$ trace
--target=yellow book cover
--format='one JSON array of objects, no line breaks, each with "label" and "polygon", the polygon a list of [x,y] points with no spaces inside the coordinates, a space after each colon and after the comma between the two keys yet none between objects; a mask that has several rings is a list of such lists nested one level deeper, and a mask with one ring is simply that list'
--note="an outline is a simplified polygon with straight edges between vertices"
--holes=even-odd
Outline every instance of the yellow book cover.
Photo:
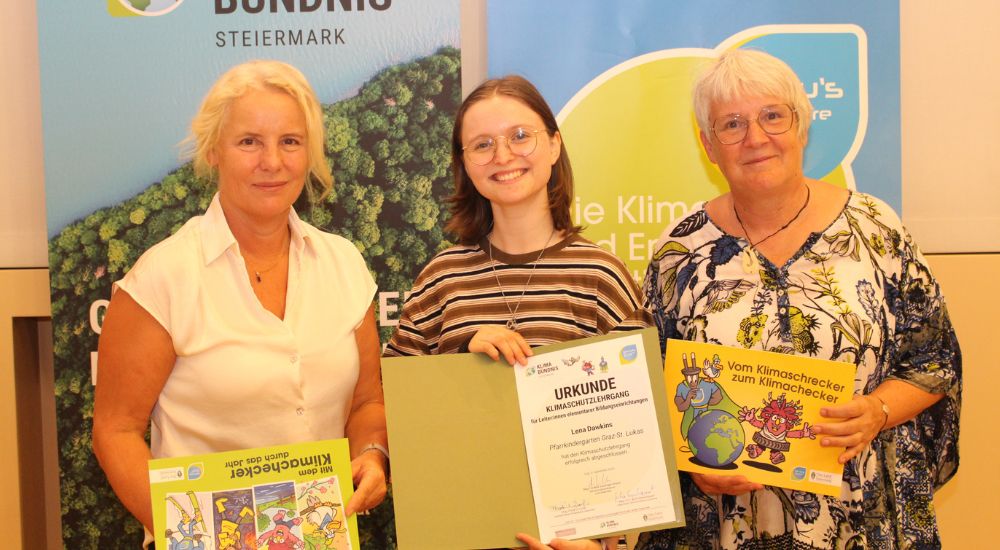
[{"label": "yellow book cover", "polygon": [[742,475],[757,483],[834,496],[840,495],[843,466],[836,461],[843,448],[822,447],[810,427],[817,423],[836,421],[820,417],[820,408],[852,400],[855,370],[854,364],[784,354],[672,339],[667,341],[664,372],[672,428],[678,469],[691,472],[724,475]]},{"label": "yellow book cover", "polygon": [[149,460],[150,488],[157,548],[186,548],[210,550],[309,548],[348,550],[360,548],[355,515],[344,519],[343,507],[353,491],[348,439],[337,439],[182,457]]}]

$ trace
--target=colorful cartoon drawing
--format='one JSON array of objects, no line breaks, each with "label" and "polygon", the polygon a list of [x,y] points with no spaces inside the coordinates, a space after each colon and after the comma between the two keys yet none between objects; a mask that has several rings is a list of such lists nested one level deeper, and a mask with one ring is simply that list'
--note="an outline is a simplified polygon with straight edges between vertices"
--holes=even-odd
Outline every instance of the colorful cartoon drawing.
[{"label": "colorful cartoon drawing", "polygon": [[608,363],[604,357],[602,355],[599,365],[600,370],[603,374],[608,372]]},{"label": "colorful cartoon drawing", "polygon": [[[699,369],[695,355],[692,351],[689,359],[687,355],[682,354],[683,367],[681,371],[685,378],[677,387],[674,398],[675,405],[678,411],[684,413],[680,424],[680,434],[686,442],[691,425],[697,416],[709,410],[716,409],[721,409],[736,417],[740,410],[740,406],[731,400],[716,378],[722,369],[721,362],[717,355],[713,358],[713,362],[705,361],[705,369]],[[714,376],[704,379],[699,376],[703,371]]]},{"label": "colorful cartoon drawing", "polygon": [[567,366],[571,366],[577,362],[581,358],[578,356],[574,357],[571,357],[567,359],[562,359],[562,362]]},{"label": "colorful cartoon drawing", "polygon": [[763,400],[764,407],[760,411],[745,407],[740,410],[739,417],[741,421],[748,422],[760,430],[753,435],[754,443],[747,446],[746,451],[751,458],[758,458],[766,449],[770,452],[769,459],[772,464],[779,464],[785,460],[784,452],[789,451],[791,443],[787,439],[802,438],[815,439],[815,435],[806,422],[800,430],[792,430],[801,421],[802,405],[798,400],[788,401],[783,393],[776,400],[769,391],[768,397]]},{"label": "colorful cartoon drawing", "polygon": [[332,476],[328,478],[302,483],[297,486],[297,500],[301,515],[304,519],[302,531],[308,550],[351,550],[351,544],[343,512],[343,501],[337,476]]},{"label": "colorful cartoon drawing", "polygon": [[237,490],[217,492],[213,494],[214,507],[213,512],[216,540],[218,550],[256,550],[256,532],[254,528],[253,498],[250,488]]},{"label": "colorful cartoon drawing", "polygon": [[285,510],[279,509],[271,519],[274,524],[273,528],[261,534],[256,541],[259,548],[269,550],[304,550],[304,541],[293,532],[293,528],[298,527],[302,520],[301,516],[290,519],[285,519]]},{"label": "colorful cartoon drawing", "polygon": [[720,356],[718,354],[714,354],[712,361],[704,360],[702,371],[702,373],[707,381],[713,382],[717,379],[723,368],[721,362]]},{"label": "colorful cartoon drawing", "polygon": [[594,373],[594,367],[591,361],[587,360],[585,360],[582,365],[581,369],[589,375],[587,376],[593,375]]},{"label": "colorful cartoon drawing", "polygon": [[[165,533],[167,549],[172,550],[212,550],[212,535],[209,531],[202,515],[201,495],[188,490],[188,492],[170,494],[165,498],[167,509],[168,524],[178,526],[176,531],[168,528]],[[185,499],[191,503],[189,508],[182,504]]]},{"label": "colorful cartoon drawing", "polygon": [[254,496],[258,530],[259,534],[256,543],[260,550],[304,550],[301,527],[302,517],[296,517],[297,507],[295,496],[295,484],[290,481],[265,485],[254,486]]}]

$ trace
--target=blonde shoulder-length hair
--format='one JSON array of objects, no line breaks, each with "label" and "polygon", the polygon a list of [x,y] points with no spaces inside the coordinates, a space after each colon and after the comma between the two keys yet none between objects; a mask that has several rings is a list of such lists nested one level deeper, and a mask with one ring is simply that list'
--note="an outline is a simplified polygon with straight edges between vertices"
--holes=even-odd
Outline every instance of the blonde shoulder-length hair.
[{"label": "blonde shoulder-length hair", "polygon": [[286,63],[270,60],[254,60],[234,66],[218,78],[204,98],[198,111],[192,120],[189,135],[182,143],[184,157],[191,159],[197,175],[215,181],[216,171],[209,161],[209,154],[217,144],[230,107],[233,102],[252,90],[271,89],[285,92],[294,99],[300,108],[306,121],[306,134],[309,177],[305,185],[310,201],[320,200],[328,194],[333,184],[333,178],[324,153],[324,127],[321,107],[315,93],[305,77],[298,69]]}]

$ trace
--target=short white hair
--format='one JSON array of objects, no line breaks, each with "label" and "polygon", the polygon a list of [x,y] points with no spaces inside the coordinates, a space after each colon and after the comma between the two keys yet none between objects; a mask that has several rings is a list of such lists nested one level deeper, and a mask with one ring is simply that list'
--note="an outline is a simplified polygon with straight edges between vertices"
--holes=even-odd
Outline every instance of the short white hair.
[{"label": "short white hair", "polygon": [[712,105],[717,102],[725,102],[749,96],[774,96],[795,109],[798,138],[803,141],[807,138],[812,118],[812,106],[806,94],[802,83],[792,69],[783,61],[769,54],[756,50],[736,49],[724,52],[717,58],[711,61],[696,80],[693,91],[693,104],[698,125],[706,136],[712,136],[712,122],[709,118]]}]

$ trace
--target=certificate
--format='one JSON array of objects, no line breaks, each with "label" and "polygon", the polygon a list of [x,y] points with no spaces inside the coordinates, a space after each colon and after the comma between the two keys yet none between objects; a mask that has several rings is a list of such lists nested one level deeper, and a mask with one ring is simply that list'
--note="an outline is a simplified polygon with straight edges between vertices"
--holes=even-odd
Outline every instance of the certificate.
[{"label": "certificate", "polygon": [[[518,531],[551,538],[550,517],[536,515],[535,490],[544,495],[563,490],[554,484],[570,482],[581,492],[593,485],[583,499],[588,507],[610,501],[613,509],[596,522],[596,530],[584,530],[587,514],[568,508],[551,513],[560,525],[571,523],[577,534],[559,536],[575,539],[623,532],[633,528],[649,530],[683,526],[683,509],[674,458],[658,341],[655,328],[635,332],[619,333],[536,348],[536,357],[569,350],[580,358],[573,367],[586,379],[607,379],[613,372],[611,360],[615,360],[615,391],[629,391],[628,399],[601,401],[606,408],[597,410],[597,404],[581,407],[592,412],[570,415],[571,409],[560,409],[559,413],[533,413],[535,418],[564,413],[577,427],[612,422],[622,434],[619,443],[629,443],[630,452],[608,457],[590,451],[610,445],[571,446],[550,451],[560,461],[553,473],[542,473],[536,489],[528,465],[536,443],[526,444],[523,418],[520,409],[516,368],[482,354],[455,354],[381,359],[387,423],[393,459],[393,500],[399,548],[469,549],[524,546],[514,536]],[[631,480],[618,469],[579,479],[590,465],[601,463],[647,471],[665,470],[668,481],[664,487],[661,475],[649,475],[655,495],[643,494],[651,488],[644,475]],[[607,373],[602,373],[600,354],[593,358],[593,376],[581,370],[590,344],[600,344],[596,349],[609,349]],[[649,409],[655,419],[650,426],[639,409]],[[550,421],[532,425],[543,430],[556,424]],[[653,446],[651,436],[658,433],[663,441]],[[580,439],[567,435],[551,444]],[[621,404],[647,396],[646,403]],[[632,378],[646,377],[646,389]],[[629,429],[643,429],[643,433],[627,435]],[[643,527],[630,527],[637,516]],[[623,364],[619,354],[632,362]],[[560,402],[579,401],[578,396]],[[644,421],[631,420],[633,413]],[[646,452],[638,450],[649,442]]]},{"label": "certificate", "polygon": [[681,511],[675,508],[672,495],[676,488],[676,477],[673,484],[665,458],[643,339],[638,332],[599,341],[584,340],[576,345],[530,357],[527,366],[514,366],[526,455],[540,537],[544,542],[554,538],[592,538],[616,532],[641,529],[653,524],[676,521]]}]

